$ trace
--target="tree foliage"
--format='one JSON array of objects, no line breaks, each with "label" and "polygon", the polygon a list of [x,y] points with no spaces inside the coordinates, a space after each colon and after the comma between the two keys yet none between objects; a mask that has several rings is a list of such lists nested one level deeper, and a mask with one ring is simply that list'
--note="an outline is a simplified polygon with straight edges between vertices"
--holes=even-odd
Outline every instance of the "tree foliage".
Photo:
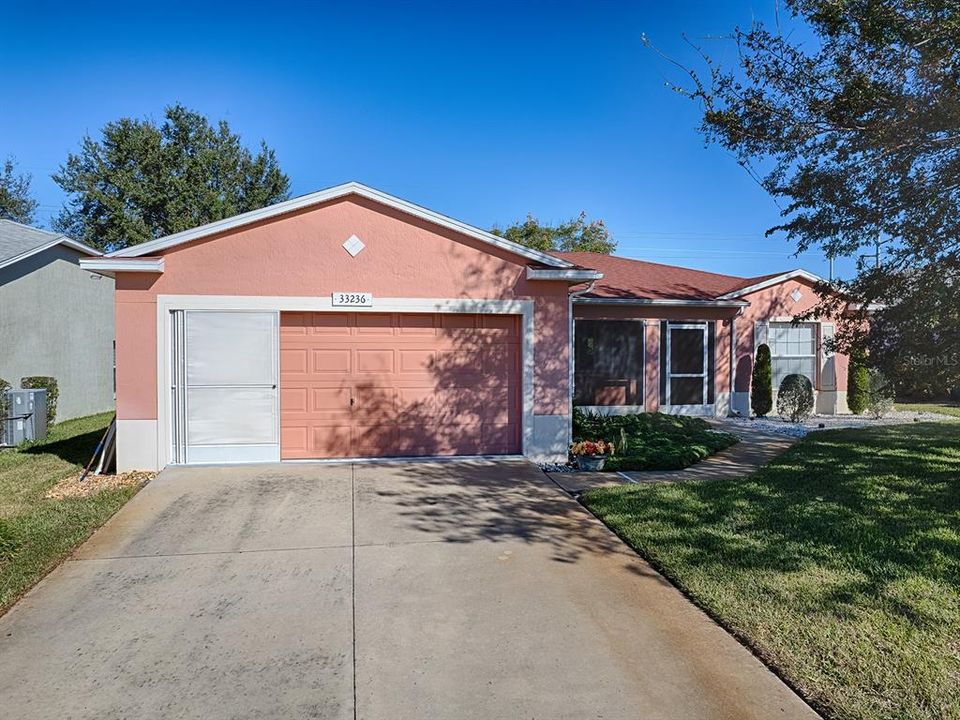
[{"label": "tree foliage", "polygon": [[[783,221],[767,233],[784,232],[800,252],[816,247],[833,257],[856,257],[879,240],[885,250],[879,267],[861,266],[856,278],[839,284],[843,296],[821,290],[821,302],[811,315],[835,311],[852,298],[856,310],[837,328],[837,349],[870,348],[870,359],[889,370],[909,359],[943,352],[945,339],[958,351],[960,295],[960,5],[939,0],[786,0],[788,31],[757,24],[733,32],[739,58],[734,68],[722,66],[705,55],[708,73],[689,70],[692,86],[677,88],[702,103],[704,136],[729,150],[769,193],[781,201]],[[960,354],[947,363],[926,366],[937,373],[937,385],[960,384]],[[869,304],[879,304],[874,324],[865,323]]]},{"label": "tree foliage", "polygon": [[773,408],[772,387],[772,358],[769,346],[764,343],[757,347],[755,360],[752,373],[751,390],[751,408],[757,417],[763,417],[770,413]]},{"label": "tree foliage", "polygon": [[578,216],[560,224],[552,225],[540,222],[529,214],[524,221],[517,222],[504,229],[495,226],[490,232],[511,241],[543,252],[552,251],[574,251],[610,254],[616,249],[616,242],[611,238],[604,221],[600,219],[588,221],[586,212],[581,212]]},{"label": "tree foliage", "polygon": [[103,249],[113,250],[136,244],[281,201],[289,197],[289,179],[280,169],[274,152],[262,141],[256,155],[246,148],[224,120],[213,126],[207,118],[178,104],[166,109],[163,122],[158,125],[150,119],[122,118],[103,127],[100,139],[84,136],[79,154],[70,154],[53,179],[71,196],[56,221],[57,229],[77,239]]},{"label": "tree foliage", "polygon": [[32,177],[27,173],[16,173],[16,161],[11,156],[4,161],[0,175],[0,218],[4,218],[28,225],[32,224],[38,203],[31,195],[30,188]]}]

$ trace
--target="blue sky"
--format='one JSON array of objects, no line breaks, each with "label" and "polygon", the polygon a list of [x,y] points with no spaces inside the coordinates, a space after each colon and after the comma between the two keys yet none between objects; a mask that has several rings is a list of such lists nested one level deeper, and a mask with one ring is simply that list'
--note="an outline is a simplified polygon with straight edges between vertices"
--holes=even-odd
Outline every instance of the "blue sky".
[{"label": "blue sky", "polygon": [[[296,195],[354,179],[482,227],[508,223],[529,213],[555,222],[585,211],[606,221],[619,245],[617,254],[750,276],[800,266],[826,274],[826,264],[816,252],[794,259],[787,241],[762,235],[779,218],[776,204],[719,147],[706,147],[697,130],[698,108],[664,85],[680,78],[675,69],[641,42],[644,33],[666,54],[691,64],[697,60],[684,35],[721,58],[733,59],[731,44],[719,38],[735,26],[772,18],[776,0],[718,0],[714,2],[454,3],[277,3],[109,4],[1,2],[6,32],[0,48],[5,110],[0,113],[0,156],[11,154],[33,175],[43,224],[56,214],[65,197],[49,178],[83,136],[122,116],[161,117],[164,106],[178,101],[215,119],[225,118],[250,146],[264,138],[276,151]],[[838,275],[849,274],[849,264],[838,264]]]}]

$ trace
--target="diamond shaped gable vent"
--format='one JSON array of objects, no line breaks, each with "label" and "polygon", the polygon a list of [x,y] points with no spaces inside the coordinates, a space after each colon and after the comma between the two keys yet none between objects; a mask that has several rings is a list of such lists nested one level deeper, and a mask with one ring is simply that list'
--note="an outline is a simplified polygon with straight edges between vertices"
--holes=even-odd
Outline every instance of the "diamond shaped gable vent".
[{"label": "diamond shaped gable vent", "polygon": [[794,289],[790,295],[794,302],[799,302],[802,296],[802,294],[799,289]]},{"label": "diamond shaped gable vent", "polygon": [[365,244],[354,234],[349,237],[343,244],[342,246],[352,257],[356,257],[365,247]]}]

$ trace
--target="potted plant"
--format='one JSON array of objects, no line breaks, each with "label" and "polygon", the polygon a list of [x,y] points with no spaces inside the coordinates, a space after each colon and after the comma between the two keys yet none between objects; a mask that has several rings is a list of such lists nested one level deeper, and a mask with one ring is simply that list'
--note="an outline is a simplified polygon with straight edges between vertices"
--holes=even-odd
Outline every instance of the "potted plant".
[{"label": "potted plant", "polygon": [[570,452],[580,470],[591,471],[597,471],[602,470],[607,456],[613,454],[614,448],[613,444],[602,440],[586,440],[574,443],[571,447]]}]

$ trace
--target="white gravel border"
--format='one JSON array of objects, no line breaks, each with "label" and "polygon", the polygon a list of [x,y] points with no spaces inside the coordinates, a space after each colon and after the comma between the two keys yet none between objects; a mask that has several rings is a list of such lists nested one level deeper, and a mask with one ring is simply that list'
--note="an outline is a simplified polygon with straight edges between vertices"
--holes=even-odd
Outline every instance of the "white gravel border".
[{"label": "white gravel border", "polygon": [[738,427],[748,427],[758,431],[800,438],[804,437],[810,432],[827,429],[856,428],[906,424],[917,422],[952,422],[956,419],[940,413],[895,410],[878,419],[868,415],[814,415],[800,423],[793,423],[782,419],[775,415],[759,418],[733,417],[723,418],[722,423],[733,431]]}]

